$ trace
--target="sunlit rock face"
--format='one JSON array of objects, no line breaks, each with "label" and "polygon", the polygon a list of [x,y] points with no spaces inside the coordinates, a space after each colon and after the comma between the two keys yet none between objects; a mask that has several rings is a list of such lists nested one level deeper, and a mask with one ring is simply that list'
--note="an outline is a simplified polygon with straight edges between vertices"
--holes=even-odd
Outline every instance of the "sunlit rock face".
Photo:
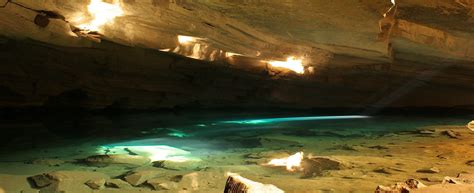
[{"label": "sunlit rock face", "polygon": [[64,1],[2,0],[0,4],[0,44],[2,65],[0,81],[2,107],[46,106],[67,106],[93,108],[119,107],[124,108],[159,108],[197,106],[201,107],[244,106],[254,107],[267,106],[304,108],[327,107],[413,107],[464,106],[474,104],[471,69],[474,64],[474,2],[470,0],[406,0],[386,1],[352,0],[342,1],[310,0],[292,1],[282,0],[249,2],[232,0],[191,1],[147,0],[98,0]]}]

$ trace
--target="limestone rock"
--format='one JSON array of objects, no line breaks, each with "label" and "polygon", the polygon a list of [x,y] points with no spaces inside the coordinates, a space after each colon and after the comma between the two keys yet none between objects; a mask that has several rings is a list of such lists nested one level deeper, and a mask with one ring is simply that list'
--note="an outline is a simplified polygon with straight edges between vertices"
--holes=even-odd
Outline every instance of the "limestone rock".
[{"label": "limestone rock", "polygon": [[237,174],[230,174],[228,178],[225,186],[224,193],[284,193],[284,191],[273,185],[269,184],[264,184],[247,179]]},{"label": "limestone rock", "polygon": [[420,133],[418,134],[424,134],[429,135],[434,134],[437,132],[435,130],[431,129],[425,129],[417,131]]},{"label": "limestone rock", "polygon": [[51,176],[50,176],[47,174],[39,174],[41,175],[37,175],[27,178],[32,181],[37,188],[41,188],[50,185],[54,181]]},{"label": "limestone rock", "polygon": [[474,160],[470,160],[465,163],[470,166],[474,166]]},{"label": "limestone rock", "polygon": [[161,161],[157,161],[153,162],[153,166],[158,168],[162,168],[171,170],[184,171],[190,171],[199,169],[200,167],[201,162],[197,161],[189,161],[179,162],[167,160],[163,160]]},{"label": "limestone rock", "polygon": [[84,183],[92,189],[100,189],[104,188],[104,187],[106,180],[102,178],[100,179],[86,181],[88,182]]},{"label": "limestone rock", "polygon": [[412,191],[413,190],[428,187],[416,179],[410,179],[406,181],[402,183],[403,182],[399,182],[391,186],[384,186],[380,185],[376,188],[375,193],[407,193]]},{"label": "limestone rock", "polygon": [[155,178],[159,176],[163,176],[164,175],[163,172],[159,171],[139,171],[137,172],[133,172],[129,174],[124,177],[124,180],[133,186],[137,186],[145,182],[150,179]]},{"label": "limestone rock", "polygon": [[423,168],[416,171],[416,172],[421,173],[431,173],[431,174],[435,173],[439,173],[441,171],[436,167],[432,167],[430,168]]},{"label": "limestone rock", "polygon": [[340,170],[345,168],[346,166],[340,161],[331,158],[325,157],[314,157],[310,158],[304,158],[302,161],[301,166],[303,169],[303,173],[302,178],[308,178],[316,176],[322,176],[325,171],[332,170]]},{"label": "limestone rock", "polygon": [[172,182],[156,178],[158,179],[153,179],[147,180],[147,182],[146,183],[150,185],[155,189],[153,190],[171,190],[176,189],[178,188],[178,184],[176,182]]},{"label": "limestone rock", "polygon": [[126,165],[135,166],[142,166],[150,163],[152,161],[148,158],[143,156],[133,155],[120,154],[116,155],[96,155],[88,157],[83,160],[83,162],[89,165],[99,166],[103,166],[103,167],[114,164]]},{"label": "limestone rock", "polygon": [[376,188],[375,193],[404,193],[409,192],[409,188],[407,187],[405,183],[396,183],[395,185],[389,186],[390,187],[380,185]]},{"label": "limestone rock", "polygon": [[120,179],[108,179],[110,180],[106,180],[105,185],[106,187],[122,189],[128,189],[133,187],[128,183]]},{"label": "limestone rock", "polygon": [[456,132],[452,130],[448,130],[441,133],[448,136],[451,138],[455,139],[459,139],[460,135],[460,133],[458,132]]},{"label": "limestone rock", "polygon": [[429,186],[425,188],[410,191],[410,193],[469,193],[474,192],[474,185],[470,184],[437,184],[435,185]]},{"label": "limestone rock", "polygon": [[389,174],[393,174],[394,172],[394,170],[390,168],[382,167],[378,168],[377,168],[373,170],[374,172],[378,173]]},{"label": "limestone rock", "polygon": [[472,121],[467,124],[467,128],[471,130],[472,131],[474,131],[474,120]]},{"label": "limestone rock", "polygon": [[106,179],[110,178],[108,176],[102,173],[95,172],[77,171],[55,171],[57,172],[52,172],[34,176],[29,178],[37,187],[41,188],[41,192],[62,192],[60,191],[69,192],[84,192],[91,191],[89,187],[84,184],[91,180]]},{"label": "limestone rock", "polygon": [[472,174],[468,174],[460,173],[456,178],[447,176],[443,179],[442,184],[474,184],[474,175]]}]

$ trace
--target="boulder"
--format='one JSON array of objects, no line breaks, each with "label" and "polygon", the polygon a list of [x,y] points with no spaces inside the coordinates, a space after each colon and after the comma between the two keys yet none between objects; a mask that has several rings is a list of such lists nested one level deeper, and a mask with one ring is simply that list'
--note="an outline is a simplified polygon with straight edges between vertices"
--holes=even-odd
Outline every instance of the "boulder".
[{"label": "boulder", "polygon": [[474,131],[474,120],[472,121],[471,121],[467,124],[467,128],[471,130],[472,131]]},{"label": "boulder", "polygon": [[85,164],[96,166],[100,166],[104,167],[109,165],[118,164],[123,165],[138,166],[142,166],[150,163],[152,161],[148,158],[143,156],[133,155],[122,154],[118,154],[116,155],[96,155],[88,157],[82,160]]},{"label": "boulder", "polygon": [[142,171],[132,172],[124,177],[124,180],[133,186],[137,186],[147,181],[147,180],[155,178],[159,176],[164,176],[164,173],[161,171],[155,171],[151,170],[149,171]]},{"label": "boulder", "polygon": [[90,180],[85,183],[88,186],[92,189],[100,189],[104,188],[104,187],[106,180],[102,178],[100,179]]},{"label": "boulder", "polygon": [[105,185],[106,187],[122,189],[129,189],[133,187],[128,183],[120,179],[108,179],[110,180],[106,180]]},{"label": "boulder", "polygon": [[237,174],[235,174],[229,173],[229,175],[224,189],[224,193],[284,193],[284,191],[275,186],[271,184],[264,184],[247,179]]}]

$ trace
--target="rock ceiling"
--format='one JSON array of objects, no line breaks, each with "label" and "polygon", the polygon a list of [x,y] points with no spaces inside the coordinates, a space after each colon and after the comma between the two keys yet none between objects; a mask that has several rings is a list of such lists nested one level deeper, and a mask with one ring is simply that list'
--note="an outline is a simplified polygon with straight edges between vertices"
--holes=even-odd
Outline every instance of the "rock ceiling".
[{"label": "rock ceiling", "polygon": [[[281,59],[290,56],[305,57],[307,65],[315,65],[327,63],[336,55],[346,55],[378,62],[383,61],[387,62],[393,59],[395,53],[401,53],[403,59],[416,60],[420,58],[409,55],[416,54],[432,57],[468,61],[474,60],[473,21],[473,0],[399,0],[395,11],[383,19],[383,14],[391,8],[392,2],[381,0],[349,0],[339,1],[313,0],[221,0],[199,1],[173,0],[124,0],[119,3],[124,13],[112,22],[104,25],[100,31],[105,39],[127,45],[158,49],[173,49],[178,46],[177,35],[200,37],[212,48],[262,59]],[[78,26],[89,19],[88,0],[65,1],[51,0],[34,1],[30,0],[3,0],[4,7],[0,11],[0,33],[6,36],[18,38],[28,38],[64,46],[88,46],[89,42],[73,34],[69,25]],[[54,12],[62,17],[58,19],[50,19],[50,24],[42,28],[34,24],[35,16],[42,11]],[[389,25],[387,30],[383,32],[382,25]]]},{"label": "rock ceiling", "polygon": [[[29,39],[56,46],[74,48],[96,48],[100,41],[106,41],[125,46],[151,49],[157,52],[171,52],[200,60],[213,61],[222,60],[235,66],[262,65],[272,64],[271,61],[285,61],[290,57],[301,59],[306,74],[316,74],[322,69],[345,67],[345,69],[364,68],[391,69],[399,72],[400,76],[416,74],[419,69],[441,68],[448,64],[470,69],[474,63],[474,0],[397,0],[394,4],[388,0],[339,0],[335,1],[319,0],[122,0],[105,0],[106,4],[119,6],[121,12],[95,30],[85,29],[84,24],[93,23],[94,15],[90,10],[90,4],[97,0],[0,0],[0,35],[10,39]],[[455,76],[465,86],[472,78],[455,69],[456,73],[440,79],[449,79]],[[420,77],[430,77],[434,76],[429,73]]]}]

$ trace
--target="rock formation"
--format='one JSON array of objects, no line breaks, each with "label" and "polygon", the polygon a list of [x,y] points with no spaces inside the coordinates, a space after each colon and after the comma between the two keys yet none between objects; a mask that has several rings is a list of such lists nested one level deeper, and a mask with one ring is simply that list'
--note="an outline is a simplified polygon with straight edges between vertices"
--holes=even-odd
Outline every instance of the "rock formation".
[{"label": "rock formation", "polygon": [[[474,103],[472,67],[474,62],[473,3],[469,0],[397,0],[395,6],[388,1],[347,0],[328,3],[324,0],[282,1],[261,1],[249,3],[245,1],[178,1],[158,0],[146,1],[124,0],[119,2],[122,12],[95,32],[79,28],[94,18],[88,9],[89,1],[65,1],[1,0],[0,5],[0,59],[2,63],[0,71],[0,107],[48,107],[101,109],[108,108],[142,109],[186,107],[237,107],[344,108],[425,107],[456,107],[471,108]],[[303,58],[305,73],[299,74],[269,65],[270,60],[283,60],[291,56]],[[180,42],[179,36],[196,37],[190,46]]]}]

